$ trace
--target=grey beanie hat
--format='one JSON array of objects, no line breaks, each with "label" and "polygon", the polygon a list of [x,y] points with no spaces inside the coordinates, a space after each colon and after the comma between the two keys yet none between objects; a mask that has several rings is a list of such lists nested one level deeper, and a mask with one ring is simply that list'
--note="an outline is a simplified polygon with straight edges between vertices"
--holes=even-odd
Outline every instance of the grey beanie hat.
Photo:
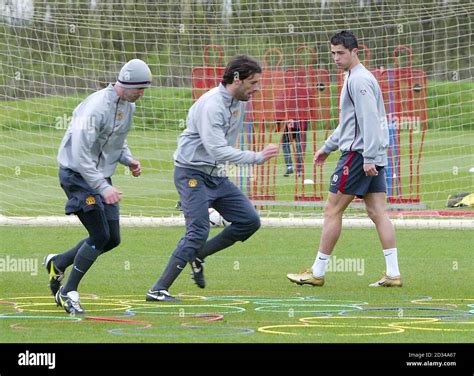
[{"label": "grey beanie hat", "polygon": [[151,82],[152,78],[151,72],[147,64],[143,61],[139,59],[132,59],[123,66],[120,72],[117,80],[116,85],[125,88],[147,88],[151,86]]}]

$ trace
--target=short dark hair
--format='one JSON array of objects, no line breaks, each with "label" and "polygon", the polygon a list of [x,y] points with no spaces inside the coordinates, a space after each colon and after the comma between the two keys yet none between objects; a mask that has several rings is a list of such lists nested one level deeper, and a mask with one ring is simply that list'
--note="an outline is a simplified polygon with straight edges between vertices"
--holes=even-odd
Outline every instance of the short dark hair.
[{"label": "short dark hair", "polygon": [[240,55],[231,59],[226,66],[224,74],[221,83],[225,86],[234,82],[234,79],[244,80],[249,77],[256,73],[262,73],[262,69],[258,61],[250,56],[244,55]]},{"label": "short dark hair", "polygon": [[346,30],[342,30],[341,32],[335,34],[331,39],[331,44],[334,45],[342,45],[347,49],[351,51],[355,48],[358,48],[358,42],[356,36],[350,31]]}]

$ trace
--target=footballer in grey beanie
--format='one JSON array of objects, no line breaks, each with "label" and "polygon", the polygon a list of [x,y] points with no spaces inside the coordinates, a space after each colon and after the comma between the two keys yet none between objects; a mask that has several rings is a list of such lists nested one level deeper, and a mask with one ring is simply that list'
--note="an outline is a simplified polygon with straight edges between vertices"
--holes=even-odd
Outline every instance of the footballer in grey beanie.
[{"label": "footballer in grey beanie", "polygon": [[151,72],[147,64],[143,61],[139,59],[132,59],[123,66],[120,72],[117,80],[116,85],[125,88],[135,89],[138,88],[147,88],[151,86],[151,82],[152,78]]}]

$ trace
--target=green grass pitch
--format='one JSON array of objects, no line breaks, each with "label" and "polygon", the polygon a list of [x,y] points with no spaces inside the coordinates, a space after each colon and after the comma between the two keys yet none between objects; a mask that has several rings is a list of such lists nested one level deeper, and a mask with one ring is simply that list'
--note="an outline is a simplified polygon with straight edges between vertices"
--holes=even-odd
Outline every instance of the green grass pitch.
[{"label": "green grass pitch", "polygon": [[[200,290],[190,278],[190,268],[185,269],[171,289],[171,293],[183,299],[180,304],[145,303],[145,294],[159,276],[182,233],[183,228],[122,228],[122,243],[119,248],[99,258],[80,285],[81,301],[89,313],[80,317],[71,317],[56,306],[47,286],[47,274],[40,262],[45,254],[65,250],[85,235],[81,227],[0,227],[0,287],[0,330],[2,343],[56,342],[111,343],[172,342],[181,343],[472,343],[474,338],[474,281],[472,251],[473,231],[425,230],[398,230],[399,261],[405,284],[403,288],[369,288],[368,284],[378,279],[385,268],[375,229],[345,229],[334,254],[339,260],[327,274],[326,285],[322,288],[293,285],[286,278],[286,273],[298,271],[311,266],[321,229],[277,229],[263,228],[245,243],[240,243],[207,259],[205,273],[208,286]],[[13,271],[11,262],[20,259],[36,260],[38,270]]]}]

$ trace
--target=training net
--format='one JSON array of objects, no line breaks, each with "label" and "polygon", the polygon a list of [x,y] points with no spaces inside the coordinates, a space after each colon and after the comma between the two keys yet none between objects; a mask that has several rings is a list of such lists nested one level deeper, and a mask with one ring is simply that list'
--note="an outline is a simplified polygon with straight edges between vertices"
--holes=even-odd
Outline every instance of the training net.
[{"label": "training net", "polygon": [[[128,143],[135,157],[142,162],[143,176],[133,178],[126,167],[119,165],[113,179],[114,185],[124,192],[121,208],[122,215],[138,217],[168,217],[180,215],[175,207],[179,198],[173,183],[173,155],[178,137],[185,127],[187,110],[204,92],[218,84],[227,60],[238,54],[247,54],[259,59],[264,69],[260,93],[247,103],[247,115],[237,147],[246,150],[260,150],[269,142],[281,144],[280,157],[262,166],[227,166],[228,175],[254,202],[257,208],[270,216],[319,216],[327,194],[329,179],[340,153],[333,153],[323,167],[313,166],[313,155],[338,124],[338,98],[344,76],[332,62],[329,40],[334,33],[343,29],[351,29],[359,38],[361,60],[377,79],[383,91],[391,141],[387,170],[388,204],[393,213],[428,215],[472,215],[474,210],[467,207],[446,208],[448,197],[474,192],[474,139],[473,26],[474,4],[469,0],[445,1],[349,1],[227,0],[175,1],[125,0],[119,1],[83,0],[0,0],[0,215],[12,217],[59,216],[63,214],[65,196],[58,183],[56,153],[73,110],[86,96],[116,80],[120,68],[128,59],[141,58],[151,66],[154,84],[139,101]],[[355,200],[349,213],[362,213],[362,203]],[[461,201],[451,197],[451,206]]]}]

